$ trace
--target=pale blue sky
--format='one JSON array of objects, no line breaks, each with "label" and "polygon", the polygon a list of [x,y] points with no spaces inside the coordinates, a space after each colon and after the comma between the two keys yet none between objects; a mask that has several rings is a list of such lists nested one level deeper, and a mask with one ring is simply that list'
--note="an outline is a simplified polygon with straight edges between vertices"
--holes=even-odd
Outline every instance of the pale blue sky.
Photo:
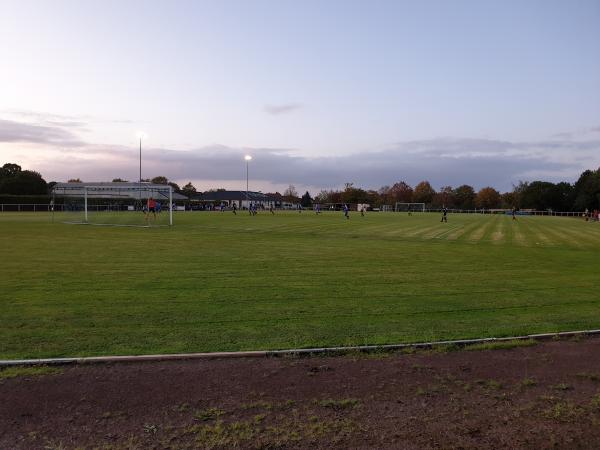
[{"label": "pale blue sky", "polygon": [[600,1],[171,1],[0,1],[0,162],[10,160],[40,171],[50,180],[81,176],[91,181],[121,176],[135,180],[135,131],[142,128],[148,135],[144,176],[163,174],[179,181],[193,180],[200,188],[221,186],[236,188],[245,174],[243,160],[238,171],[235,160],[246,152],[254,153],[255,187],[267,190],[291,183],[314,190],[350,181],[373,188],[403,179],[413,183],[428,178],[435,187],[461,182],[507,189],[518,179],[573,179],[585,168],[597,168],[600,163]]}]

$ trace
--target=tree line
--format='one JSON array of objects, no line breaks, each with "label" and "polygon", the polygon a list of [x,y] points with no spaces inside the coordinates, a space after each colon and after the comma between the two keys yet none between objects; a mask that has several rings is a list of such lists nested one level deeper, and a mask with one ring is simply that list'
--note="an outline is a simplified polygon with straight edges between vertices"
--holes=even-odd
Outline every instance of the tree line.
[{"label": "tree line", "polygon": [[[322,190],[313,197],[308,191],[300,197],[292,184],[282,194],[276,193],[271,194],[290,202],[299,203],[308,208],[314,203],[345,203],[349,204],[366,203],[374,207],[393,205],[398,202],[424,203],[429,207],[435,208],[444,206],[457,209],[482,209],[511,208],[562,211],[579,211],[600,209],[600,168],[596,170],[585,170],[574,184],[563,182],[555,183],[544,181],[520,182],[509,192],[501,193],[493,187],[485,187],[477,191],[472,186],[464,184],[457,187],[445,186],[436,191],[428,181],[422,181],[413,187],[404,181],[384,186],[375,191],[357,187],[352,183],[346,183],[342,190]],[[23,169],[18,164],[6,163],[0,169],[0,195],[48,195],[55,182],[47,183],[39,172]],[[181,187],[164,176],[158,176],[144,181],[171,186],[175,192],[188,196],[192,196],[198,192],[191,182]],[[116,177],[112,182],[123,182],[127,181]],[[73,178],[68,182],[81,182],[80,178]]]},{"label": "tree line", "polygon": [[[423,203],[432,208],[439,208],[443,207],[468,210],[473,209],[493,209],[506,208],[563,211],[579,211],[600,209],[600,169],[584,171],[574,184],[564,182],[554,183],[545,181],[519,182],[511,191],[502,193],[492,187],[485,187],[477,191],[471,186],[465,184],[457,187],[445,186],[436,191],[428,181],[422,181],[413,187],[404,181],[400,181],[392,185],[386,185],[377,190],[366,190],[347,182],[342,190],[322,190],[313,199],[307,191],[302,197],[295,199],[305,206],[309,206],[314,203],[340,203],[352,204],[365,203],[375,207],[386,205],[394,206],[397,202],[412,203]],[[286,192],[295,192],[294,186],[290,186]]]}]

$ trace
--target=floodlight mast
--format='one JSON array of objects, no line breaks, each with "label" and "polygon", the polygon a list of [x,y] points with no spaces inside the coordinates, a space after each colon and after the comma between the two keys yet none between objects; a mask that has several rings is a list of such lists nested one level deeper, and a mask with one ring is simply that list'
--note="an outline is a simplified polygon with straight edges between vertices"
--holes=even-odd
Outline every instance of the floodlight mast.
[{"label": "floodlight mast", "polygon": [[147,137],[146,133],[140,131],[136,133],[139,140],[139,198],[141,202],[142,179],[142,139],[144,139]]},{"label": "floodlight mast", "polygon": [[248,155],[246,155],[244,159],[246,160],[247,178],[246,195],[247,205],[248,209],[250,209],[249,198],[249,176],[248,178],[249,170],[249,161],[252,160],[252,156]]},{"label": "floodlight mast", "polygon": [[172,186],[169,186],[169,225],[172,226],[173,224],[173,200],[172,193],[173,195],[173,190]]}]

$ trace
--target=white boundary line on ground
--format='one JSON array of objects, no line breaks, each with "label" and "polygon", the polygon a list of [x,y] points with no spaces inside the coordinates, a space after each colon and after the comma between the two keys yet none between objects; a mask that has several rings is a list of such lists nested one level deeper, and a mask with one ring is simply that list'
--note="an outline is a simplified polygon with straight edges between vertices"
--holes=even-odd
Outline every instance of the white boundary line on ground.
[{"label": "white boundary line on ground", "polygon": [[351,346],[274,350],[226,352],[192,353],[148,355],[77,357],[31,359],[13,360],[0,360],[0,367],[43,365],[59,365],[107,363],[155,361],[202,359],[241,358],[286,356],[337,353],[342,353],[354,351],[365,352],[382,350],[389,351],[399,350],[407,348],[426,348],[444,345],[470,345],[482,343],[510,341],[517,340],[543,340],[558,337],[563,337],[583,335],[595,335],[600,334],[600,329],[590,330],[547,333],[498,338],[492,337],[488,338],[453,340],[398,344]]}]

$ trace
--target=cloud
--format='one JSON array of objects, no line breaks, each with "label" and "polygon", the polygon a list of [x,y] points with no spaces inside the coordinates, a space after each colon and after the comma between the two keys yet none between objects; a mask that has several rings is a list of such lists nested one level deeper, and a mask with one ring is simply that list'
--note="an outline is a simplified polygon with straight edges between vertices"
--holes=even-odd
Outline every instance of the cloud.
[{"label": "cloud", "polygon": [[[290,149],[266,148],[235,148],[219,145],[204,147],[189,151],[158,148],[150,148],[145,151],[142,163],[144,177],[163,175],[178,181],[200,180],[204,186],[212,187],[211,182],[221,185],[229,180],[231,186],[236,186],[245,176],[244,154],[250,153],[254,157],[250,163],[250,176],[255,186],[294,184],[299,187],[338,188],[348,181],[364,188],[378,188],[403,179],[413,185],[422,180],[428,180],[437,188],[446,185],[470,184],[476,188],[490,186],[506,191],[520,180],[574,181],[583,170],[600,166],[600,141],[575,142],[567,141],[545,141],[524,143],[495,140],[441,138],[437,139],[398,143],[384,150],[339,156],[310,157],[300,156]],[[76,177],[93,181],[107,180],[116,177],[135,179],[137,175],[137,152],[126,147],[88,146],[81,149],[62,149],[60,158],[53,158],[51,173],[68,172],[63,178]]]},{"label": "cloud", "polygon": [[585,138],[590,136],[588,135],[594,135],[600,133],[600,126],[594,126],[590,127],[582,128],[576,130],[558,133],[552,135],[553,138],[570,140],[572,139]]},{"label": "cloud", "polygon": [[[520,180],[575,181],[583,170],[600,168],[600,138],[583,140],[557,139],[523,142],[483,139],[442,137],[434,139],[399,142],[382,149],[343,155],[330,155],[318,157],[303,156],[298,149],[280,148],[237,148],[220,145],[207,146],[185,151],[168,148],[148,148],[144,150],[142,168],[144,178],[162,175],[178,182],[193,180],[206,188],[224,186],[232,187],[245,185],[245,154],[251,154],[250,177],[256,189],[269,189],[273,186],[295,185],[300,189],[340,188],[345,182],[353,182],[357,186],[374,189],[403,180],[413,185],[427,179],[435,187],[469,184],[478,189],[489,185],[505,192]],[[83,142],[70,130],[56,126],[36,125],[0,119],[0,149],[19,148],[14,161],[39,171],[49,180],[63,180],[77,177],[90,181],[106,181],[117,177],[134,180],[138,177],[138,149],[122,146],[94,145]]]},{"label": "cloud", "polygon": [[279,115],[289,113],[302,108],[302,105],[297,103],[287,103],[289,104],[273,105],[267,105],[264,107],[264,111],[272,115]]},{"label": "cloud", "polygon": [[41,144],[68,146],[80,146],[84,143],[73,133],[57,126],[38,125],[0,119],[0,142],[21,142]]}]

